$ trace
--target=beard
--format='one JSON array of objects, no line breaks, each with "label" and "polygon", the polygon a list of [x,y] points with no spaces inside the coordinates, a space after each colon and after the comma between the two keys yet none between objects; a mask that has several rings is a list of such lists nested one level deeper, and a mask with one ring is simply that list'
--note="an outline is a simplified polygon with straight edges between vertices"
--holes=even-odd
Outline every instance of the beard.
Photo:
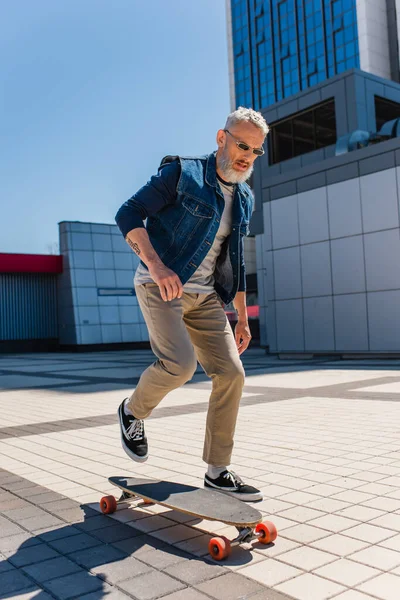
[{"label": "beard", "polygon": [[218,166],[223,174],[223,178],[228,182],[233,183],[242,183],[248,180],[253,173],[254,165],[250,165],[246,171],[240,172],[234,169],[233,164],[235,163],[223,152],[219,158],[219,162]]}]

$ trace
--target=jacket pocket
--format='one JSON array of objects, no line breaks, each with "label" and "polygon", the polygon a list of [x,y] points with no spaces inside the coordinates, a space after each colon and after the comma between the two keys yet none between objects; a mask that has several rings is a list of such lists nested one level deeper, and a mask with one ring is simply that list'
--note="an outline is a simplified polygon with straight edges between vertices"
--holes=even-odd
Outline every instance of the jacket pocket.
[{"label": "jacket pocket", "polygon": [[214,209],[201,201],[194,198],[189,197],[185,197],[182,201],[182,206],[190,213],[194,216],[204,218],[212,218],[214,214]]}]

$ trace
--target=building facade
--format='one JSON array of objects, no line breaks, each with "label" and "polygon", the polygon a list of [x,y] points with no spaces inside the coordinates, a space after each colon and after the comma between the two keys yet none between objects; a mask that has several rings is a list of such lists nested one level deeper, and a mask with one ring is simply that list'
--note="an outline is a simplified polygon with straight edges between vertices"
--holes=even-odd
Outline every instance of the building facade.
[{"label": "building facade", "polygon": [[400,17],[400,0],[232,0],[227,3],[232,108],[241,105],[250,106],[262,112],[270,127],[264,156],[257,161],[252,182],[256,200],[251,230],[256,239],[257,276],[261,344],[274,353],[329,354],[400,353],[400,100],[398,29]]},{"label": "building facade", "polygon": [[226,0],[229,67],[232,108],[240,105],[251,106],[257,110],[276,103],[354,67],[384,78],[399,82],[399,61],[398,36],[400,0],[307,0]]}]

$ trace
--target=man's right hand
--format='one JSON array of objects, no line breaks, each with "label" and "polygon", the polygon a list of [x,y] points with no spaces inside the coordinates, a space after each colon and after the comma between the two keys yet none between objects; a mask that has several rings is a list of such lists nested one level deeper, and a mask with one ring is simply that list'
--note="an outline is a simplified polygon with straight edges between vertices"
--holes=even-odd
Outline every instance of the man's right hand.
[{"label": "man's right hand", "polygon": [[162,263],[158,263],[154,264],[148,265],[149,272],[152,278],[159,288],[161,296],[164,301],[170,301],[176,298],[181,298],[183,293],[183,287],[179,277],[176,273],[167,267]]}]

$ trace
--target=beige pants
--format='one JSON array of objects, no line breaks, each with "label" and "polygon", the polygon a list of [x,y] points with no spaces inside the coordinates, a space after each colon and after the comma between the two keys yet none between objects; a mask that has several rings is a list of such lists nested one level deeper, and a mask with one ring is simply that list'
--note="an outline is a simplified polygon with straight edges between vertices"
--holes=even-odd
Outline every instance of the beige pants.
[{"label": "beige pants", "polygon": [[151,346],[157,360],[143,372],[137,386],[130,399],[129,408],[136,418],[145,419],[167,394],[191,379],[199,362],[208,376],[212,379],[212,388],[207,416],[203,460],[208,464],[216,466],[229,466],[233,445],[233,439],[245,374],[238,352],[233,334],[225,313],[215,293],[205,294],[184,293],[181,299],[163,302],[155,282],[136,286],[137,297],[148,328]]}]

